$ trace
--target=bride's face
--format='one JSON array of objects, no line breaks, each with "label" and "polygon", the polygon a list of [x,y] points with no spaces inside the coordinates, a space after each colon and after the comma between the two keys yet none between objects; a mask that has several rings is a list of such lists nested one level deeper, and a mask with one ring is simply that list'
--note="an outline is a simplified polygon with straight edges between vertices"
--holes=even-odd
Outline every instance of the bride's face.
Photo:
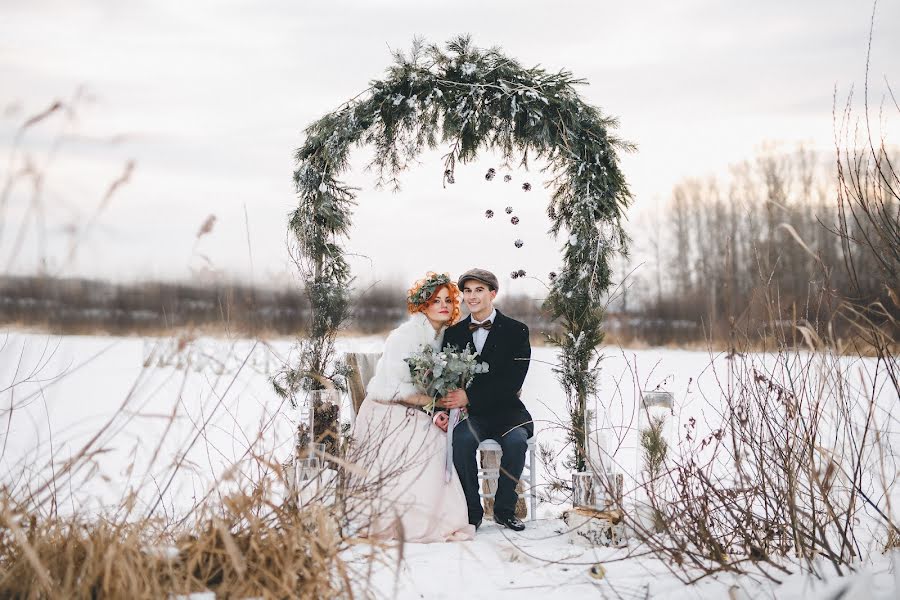
[{"label": "bride's face", "polygon": [[453,307],[451,298],[449,292],[446,288],[442,288],[430,302],[425,311],[426,316],[433,322],[444,324],[450,320]]}]

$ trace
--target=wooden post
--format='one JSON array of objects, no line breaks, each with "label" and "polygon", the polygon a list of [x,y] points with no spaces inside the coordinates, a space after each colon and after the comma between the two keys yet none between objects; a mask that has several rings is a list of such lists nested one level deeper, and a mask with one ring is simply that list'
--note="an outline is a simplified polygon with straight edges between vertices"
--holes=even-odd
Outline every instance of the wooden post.
[{"label": "wooden post", "polygon": [[369,382],[374,375],[376,366],[381,356],[381,353],[347,353],[346,358],[347,363],[354,372],[348,379],[348,387],[353,408],[353,412],[354,418],[357,413],[366,395],[366,388]]}]

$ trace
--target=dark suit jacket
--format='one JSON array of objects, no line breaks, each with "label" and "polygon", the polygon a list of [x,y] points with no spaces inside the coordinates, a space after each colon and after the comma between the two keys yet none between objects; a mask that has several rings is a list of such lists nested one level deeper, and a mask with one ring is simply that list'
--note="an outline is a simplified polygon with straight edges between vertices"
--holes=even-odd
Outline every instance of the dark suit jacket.
[{"label": "dark suit jacket", "polygon": [[[477,361],[489,363],[488,373],[475,375],[473,382],[466,391],[470,403],[468,409],[470,415],[487,424],[493,434],[500,435],[519,425],[525,425],[530,437],[534,430],[532,418],[519,397],[529,366],[531,351],[528,326],[504,315],[498,310]],[[468,343],[475,350],[472,334],[468,329],[472,316],[468,317],[446,330],[443,343],[445,348],[452,345],[459,349],[465,348]]]}]

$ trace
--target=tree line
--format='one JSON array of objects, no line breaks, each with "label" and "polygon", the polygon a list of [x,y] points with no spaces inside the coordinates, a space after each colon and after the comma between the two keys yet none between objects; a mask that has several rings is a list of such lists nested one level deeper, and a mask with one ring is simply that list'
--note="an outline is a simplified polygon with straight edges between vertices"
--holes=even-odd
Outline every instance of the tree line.
[{"label": "tree line", "polygon": [[[197,283],[158,282],[118,283],[92,279],[39,276],[2,276],[0,280],[0,325],[29,327],[62,334],[163,335],[184,329],[196,329],[214,334],[229,333],[252,336],[293,336],[301,333],[312,312],[307,297],[299,287],[267,288],[250,286],[239,282]],[[348,326],[348,334],[382,334],[406,319],[405,290],[400,284],[380,284],[354,293],[352,317]],[[551,326],[537,299],[509,295],[502,305],[530,324],[537,334]]]},{"label": "tree line", "polygon": [[[641,235],[634,234],[635,258],[623,259],[618,266],[624,282],[610,302],[611,310],[629,331],[621,335],[657,343],[702,339],[727,340],[736,328],[755,335],[776,328],[790,328],[801,319],[814,325],[830,322],[839,303],[848,300],[861,304],[880,303],[897,311],[881,267],[888,245],[879,253],[877,223],[897,228],[900,205],[888,189],[889,178],[862,178],[853,185],[860,192],[883,200],[874,205],[875,219],[854,218],[839,197],[845,177],[836,167],[836,158],[801,147],[785,152],[769,146],[754,158],[732,166],[725,176],[685,180],[676,186],[662,208],[637,223]],[[883,165],[898,164],[895,158],[881,151]],[[853,270],[846,268],[850,253],[854,259]],[[840,323],[835,321],[835,335],[842,335]],[[876,251],[868,251],[870,241],[876,245]]]}]

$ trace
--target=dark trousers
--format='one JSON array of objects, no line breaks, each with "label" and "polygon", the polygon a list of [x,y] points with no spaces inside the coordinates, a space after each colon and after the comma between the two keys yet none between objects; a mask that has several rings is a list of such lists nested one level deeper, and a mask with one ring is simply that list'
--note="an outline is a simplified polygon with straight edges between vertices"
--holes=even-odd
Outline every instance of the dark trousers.
[{"label": "dark trousers", "polygon": [[524,468],[529,432],[524,426],[517,427],[508,432],[498,430],[483,420],[471,416],[455,427],[453,434],[453,459],[466,499],[470,523],[475,524],[483,519],[483,510],[479,493],[478,469],[476,456],[478,446],[484,439],[495,439],[503,450],[500,465],[500,475],[494,505],[494,512],[496,516],[506,517],[513,516],[517,499],[516,486]]}]

